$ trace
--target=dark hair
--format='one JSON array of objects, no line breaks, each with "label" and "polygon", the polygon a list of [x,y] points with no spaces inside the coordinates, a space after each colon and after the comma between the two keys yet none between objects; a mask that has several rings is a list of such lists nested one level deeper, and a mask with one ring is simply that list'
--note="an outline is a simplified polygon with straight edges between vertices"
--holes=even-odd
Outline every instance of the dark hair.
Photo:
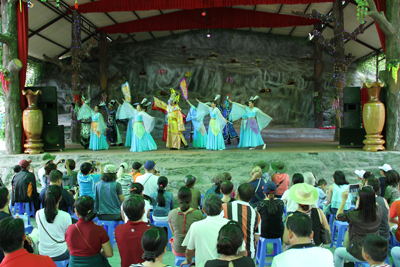
[{"label": "dark hair", "polygon": [[246,106],[249,106],[249,101],[247,101],[243,104]]},{"label": "dark hair", "polygon": [[136,194],[141,195],[142,191],[143,193],[144,187],[142,184],[138,183],[131,183],[130,186],[130,194]]},{"label": "dark hair", "polygon": [[236,255],[239,248],[242,245],[244,236],[242,229],[237,222],[231,221],[230,221],[219,230],[217,246],[217,251],[219,254],[228,255]]},{"label": "dark hair", "polygon": [[185,180],[185,185],[190,188],[193,187],[196,182],[196,178],[195,177],[191,175],[187,175],[186,177],[185,175],[184,182]]},{"label": "dark hair", "polygon": [[101,181],[102,180],[106,182],[111,182],[116,181],[117,177],[116,173],[103,173],[101,177]]},{"label": "dark hair", "polygon": [[1,186],[0,189],[0,209],[3,209],[8,203],[8,197],[9,193],[8,189],[4,186]]},{"label": "dark hair", "polygon": [[209,216],[215,216],[220,214],[221,212],[222,205],[222,201],[220,197],[218,195],[214,194],[210,193],[212,194],[206,194],[203,199],[203,208],[205,213]]},{"label": "dark hair", "polygon": [[223,175],[222,181],[226,181],[227,180],[231,181],[232,177],[230,173],[226,172],[224,172]]},{"label": "dark hair", "polygon": [[400,180],[398,172],[394,170],[388,170],[390,171],[386,172],[386,186],[390,186],[397,187],[399,183],[399,179]]},{"label": "dark hair", "polygon": [[319,180],[318,181],[317,186],[327,185],[327,184],[326,180],[322,179],[321,179]]},{"label": "dark hair", "polygon": [[13,252],[22,248],[23,246],[23,241],[25,233],[24,223],[22,219],[15,219],[11,216],[0,221],[0,247],[4,252],[9,253]]},{"label": "dark hair", "polygon": [[276,191],[272,192],[267,194],[264,192],[267,196],[269,200],[268,207],[268,213],[269,215],[273,215],[277,213],[278,209],[275,202],[275,199],[274,199]]},{"label": "dark hair", "polygon": [[58,170],[53,170],[50,172],[49,179],[51,183],[55,183],[59,181],[60,180],[62,180],[63,176],[62,172]]},{"label": "dark hair", "polygon": [[80,216],[81,217],[85,219],[85,221],[92,221],[96,216],[95,212],[94,211],[94,203],[95,205],[93,198],[90,196],[85,195],[78,198],[75,203],[75,207]]},{"label": "dark hair", "polygon": [[373,261],[380,263],[385,261],[386,260],[389,248],[389,244],[387,240],[381,236],[370,234],[371,235],[367,235],[364,239],[363,246],[365,254],[366,253],[370,256]]},{"label": "dark hair", "polygon": [[92,169],[92,164],[87,162],[83,163],[80,166],[80,170],[83,175],[88,175]]},{"label": "dark hair", "polygon": [[380,182],[377,178],[373,177],[371,177],[367,179],[367,184],[373,188],[376,194],[380,192],[380,188],[381,188]]},{"label": "dark hair", "polygon": [[231,181],[227,180],[223,182],[222,182],[220,186],[220,189],[222,193],[223,194],[228,195],[226,194],[231,194],[233,191],[233,183]]},{"label": "dark hair", "polygon": [[16,173],[17,173],[21,171],[21,167],[19,165],[15,165],[13,169],[15,174]]},{"label": "dark hair", "polygon": [[67,161],[69,162],[69,166],[70,170],[74,170],[76,166],[76,162],[72,159],[68,159]]},{"label": "dark hair", "polygon": [[363,223],[368,222],[373,222],[377,220],[376,213],[376,201],[375,192],[373,188],[369,186],[365,187],[364,187],[358,192],[359,198],[359,205],[357,209],[355,210],[360,210],[362,214]]},{"label": "dark hair", "polygon": [[346,179],[344,173],[340,171],[335,171],[334,176],[333,174],[334,182],[335,184],[339,186],[346,184],[350,184],[349,183]]},{"label": "dark hair", "polygon": [[140,195],[136,194],[132,194],[134,195],[131,195],[124,201],[122,206],[125,213],[129,220],[133,222],[137,221],[141,219],[143,215],[145,206],[144,198]]},{"label": "dark hair", "polygon": [[312,223],[311,219],[307,214],[303,213],[293,213],[292,215],[288,217],[286,225],[287,229],[292,231],[298,238],[305,237],[310,237],[312,232]]},{"label": "dark hair", "polygon": [[367,179],[372,177],[373,178],[375,178],[375,177],[372,172],[365,172],[363,176],[363,177],[360,178]]},{"label": "dark hair", "polygon": [[251,201],[255,194],[255,189],[253,185],[249,183],[245,183],[241,185],[240,185],[238,189],[238,193],[240,198],[240,200],[247,202]]},{"label": "dark hair", "polygon": [[47,187],[45,194],[45,198],[43,207],[47,222],[49,223],[53,223],[57,214],[58,214],[57,205],[62,195],[62,189],[60,186],[56,185],[51,185]]},{"label": "dark hair", "polygon": [[187,211],[190,207],[190,203],[192,199],[192,193],[189,187],[184,186],[186,187],[182,187],[179,189],[177,198],[180,205],[180,211],[183,212]]},{"label": "dark hair", "polygon": [[47,174],[48,176],[51,172],[52,171],[57,169],[57,165],[53,163],[47,163],[44,168],[46,176]]},{"label": "dark hair", "polygon": [[149,261],[155,262],[155,259],[159,256],[163,254],[168,243],[168,237],[164,228],[160,227],[152,227],[143,234],[141,242],[144,253],[142,257],[144,260]]},{"label": "dark hair", "polygon": [[220,194],[220,186],[224,177],[223,173],[221,173],[217,174],[214,178],[214,182],[216,186],[215,190],[214,191],[216,195]]},{"label": "dark hair", "polygon": [[292,185],[300,183],[304,183],[304,176],[300,173],[295,173],[294,175],[293,173],[292,180]]},{"label": "dark hair", "polygon": [[157,182],[158,188],[158,192],[156,201],[157,201],[159,207],[165,207],[165,205],[166,205],[164,196],[165,188],[166,188],[168,184],[168,179],[164,176],[160,176],[162,177],[159,177]]}]

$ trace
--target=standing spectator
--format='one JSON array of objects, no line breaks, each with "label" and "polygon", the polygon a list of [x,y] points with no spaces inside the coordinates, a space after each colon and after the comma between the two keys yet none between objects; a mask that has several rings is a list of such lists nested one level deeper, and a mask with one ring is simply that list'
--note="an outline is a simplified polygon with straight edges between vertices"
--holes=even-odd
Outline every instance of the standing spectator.
[{"label": "standing spectator", "polygon": [[132,172],[129,174],[132,176],[134,184],[136,181],[137,177],[141,176],[140,170],[142,166],[142,164],[138,162],[134,162],[132,165]]},{"label": "standing spectator", "polygon": [[235,222],[230,222],[222,227],[219,232],[218,236],[217,251],[222,256],[218,259],[206,261],[205,267],[219,267],[240,266],[255,267],[254,261],[249,257],[244,257],[238,254],[238,248],[243,244],[244,235],[240,225]]},{"label": "standing spectator", "polygon": [[[331,206],[330,210],[332,215],[336,215],[338,209],[342,201],[342,192],[348,191],[349,187],[349,183],[346,179],[344,173],[340,171],[335,171],[334,175],[333,176],[333,180],[334,184],[330,185],[327,192],[328,197],[327,204],[331,204]],[[344,212],[346,212],[350,209],[351,205],[351,197],[347,197],[344,208]]]},{"label": "standing spectator", "polygon": [[244,241],[246,246],[247,255],[254,259],[256,251],[255,245],[258,241],[261,231],[261,218],[259,213],[255,209],[250,206],[249,202],[253,197],[255,193],[253,185],[249,183],[245,183],[240,185],[238,189],[238,200],[230,203],[226,203],[222,204],[223,211],[222,212],[224,218],[238,222],[240,222],[245,237]]},{"label": "standing spectator", "polygon": [[265,184],[265,180],[263,179],[262,178],[262,172],[260,167],[255,165],[252,169],[251,176],[251,180],[250,178],[249,182],[255,189],[255,193],[250,202],[251,206],[253,207],[257,207],[258,202],[263,200],[264,198],[263,188]]},{"label": "standing spectator", "polygon": [[220,191],[220,186],[224,177],[223,173],[218,173],[214,178],[214,186],[206,191],[206,195],[209,194],[216,194],[221,198],[223,197],[222,193]]},{"label": "standing spectator", "polygon": [[181,245],[186,235],[189,230],[191,225],[195,222],[204,219],[202,212],[200,210],[194,209],[190,206],[192,195],[191,190],[187,187],[181,187],[178,192],[178,196],[179,208],[171,210],[168,215],[168,221],[172,232],[174,236],[173,238],[172,249],[173,254],[179,256],[184,257],[185,255],[186,247]]},{"label": "standing spectator", "polygon": [[42,155],[42,161],[41,165],[44,166],[38,170],[38,178],[40,183],[43,188],[46,187],[44,182],[43,178],[45,174],[45,166],[49,163],[54,163],[56,156],[53,156],[46,152]]},{"label": "standing spectator", "polygon": [[189,188],[191,192],[192,198],[191,197],[190,207],[193,209],[198,209],[201,204],[201,192],[198,190],[194,188],[195,182],[196,184],[196,179],[195,177],[191,175],[187,175],[184,179],[185,186]]},{"label": "standing spectator", "polygon": [[312,243],[313,236],[316,237],[312,230],[312,226],[313,222],[308,215],[301,213],[293,213],[287,220],[285,230],[288,234],[288,238],[291,246],[288,250],[274,257],[272,263],[272,267],[285,267],[289,266],[304,267],[333,267],[333,255],[328,249],[317,247]]},{"label": "standing spectator", "polygon": [[384,197],[385,195],[385,190],[387,185],[386,180],[386,173],[391,170],[392,170],[391,166],[388,164],[382,164],[384,165],[379,167],[381,176],[383,176],[379,178],[379,179],[381,186],[381,196]]},{"label": "standing spectator", "polygon": [[263,187],[265,199],[258,203],[257,210],[261,217],[261,237],[266,238],[283,238],[284,227],[283,223],[282,218],[284,211],[284,204],[282,200],[275,198],[276,185],[273,181],[268,181]]},{"label": "standing spectator", "polygon": [[12,181],[13,196],[12,199],[12,206],[16,203],[20,203],[33,202],[35,207],[35,211],[39,209],[39,203],[37,189],[35,176],[30,170],[30,161],[22,160],[19,164],[21,171],[15,175]]},{"label": "standing spectator", "polygon": [[153,206],[153,220],[162,222],[163,221],[168,221],[168,213],[173,209],[174,205],[174,198],[171,192],[166,191],[166,189],[168,185],[168,180],[166,177],[162,176],[160,178],[159,176],[157,183],[158,187],[157,191],[154,192],[150,194],[150,197],[156,200],[156,205]]},{"label": "standing spectator", "polygon": [[66,171],[63,174],[63,187],[68,190],[71,189],[71,190],[75,187],[77,186],[77,178],[78,172],[74,171],[76,166],[76,162],[72,159],[67,159],[65,162],[65,167]]},{"label": "standing spectator", "polygon": [[130,194],[130,185],[132,182],[132,176],[128,173],[129,171],[128,166],[129,166],[127,162],[123,162],[120,166],[117,173],[117,182],[119,182],[120,183],[122,187],[122,191],[125,198],[129,196]]},{"label": "standing spectator", "polygon": [[61,261],[69,259],[70,255],[65,239],[65,234],[67,230],[68,226],[72,224],[71,217],[68,213],[57,209],[62,198],[62,190],[60,186],[56,185],[50,185],[46,190],[45,200],[43,206],[44,208],[36,212],[36,222],[39,232],[39,253],[42,255],[46,255],[50,257],[55,261]]},{"label": "standing spectator", "polygon": [[94,161],[93,162],[94,164],[100,168],[100,174],[95,174],[93,173],[94,169],[91,163],[86,162],[80,165],[80,171],[77,176],[79,187],[79,197],[86,195],[92,197],[94,200],[95,196],[95,186],[97,182],[99,182],[100,179],[103,173],[103,169],[100,162]]},{"label": "standing spectator", "polygon": [[[196,267],[203,267],[207,261],[219,258],[217,250],[218,234],[220,229],[230,221],[220,216],[222,204],[221,198],[214,194],[206,194],[203,200],[203,210],[207,217],[203,220],[198,221],[193,223],[188,231],[184,240],[181,246],[186,246],[186,259],[182,264],[191,264],[195,253],[196,255]],[[246,255],[244,243],[242,245],[239,249],[240,255]]]},{"label": "standing spectator", "polygon": [[311,172],[306,172],[302,174],[304,178],[304,183],[306,183],[313,186],[316,186],[316,179],[313,173]]},{"label": "standing spectator", "polygon": [[145,165],[144,166],[145,170],[145,174],[137,177],[136,180],[137,183],[141,183],[144,187],[144,191],[143,194],[148,196],[152,193],[157,190],[158,186],[157,183],[159,176],[156,174],[158,173],[155,168],[155,162],[150,160],[151,161],[146,161]]},{"label": "standing spectator", "polygon": [[94,200],[89,196],[82,196],[76,200],[76,214],[79,219],[77,223],[69,226],[65,235],[65,239],[70,252],[70,258],[69,267],[110,267],[107,258],[112,257],[113,255],[113,251],[109,239],[109,237],[103,226],[98,226],[92,221],[96,215],[94,212]]},{"label": "standing spectator", "polygon": [[121,205],[124,201],[124,197],[122,193],[122,187],[120,183],[116,182],[117,177],[116,174],[116,169],[114,165],[110,164],[104,167],[104,172],[101,177],[101,181],[95,185],[95,209],[97,213],[99,220],[113,221],[117,221],[122,220],[120,208]]},{"label": "standing spectator", "polygon": [[389,251],[389,242],[382,237],[377,235],[367,235],[364,240],[362,250],[362,255],[365,260],[369,263],[369,266],[374,267],[380,266],[381,267],[390,267],[390,265],[385,263],[386,258]]},{"label": "standing spectator", "polygon": [[[281,199],[284,203],[286,206],[286,210],[288,214],[290,214],[294,212],[299,208],[297,203],[293,200],[291,198],[289,192],[291,190],[286,190],[288,191],[285,191],[281,198]],[[299,173],[295,173],[292,177],[292,186],[294,186],[296,184],[304,183],[304,179],[303,175]]]},{"label": "standing spectator", "polygon": [[391,170],[386,172],[386,187],[384,197],[391,207],[392,203],[400,197],[399,188],[398,190],[400,180],[398,172],[394,170]]},{"label": "standing spectator", "polygon": [[227,180],[223,182],[222,182],[220,187],[221,189],[221,193],[223,194],[223,198],[221,199],[223,203],[229,203],[235,201],[235,199],[231,197],[232,191],[233,193],[233,184],[231,181]]},{"label": "standing spectator", "polygon": [[326,199],[325,188],[326,190],[327,183],[324,179],[320,179],[318,182],[316,189],[317,189],[318,193],[318,199],[317,206],[322,209],[323,205],[323,203]]},{"label": "standing spectator", "polygon": [[283,194],[289,187],[289,179],[290,181],[289,175],[285,172],[287,172],[287,168],[285,164],[282,162],[272,162],[271,167],[276,173],[272,175],[271,180],[277,185],[276,196],[276,197],[281,198]]},{"label": "standing spectator", "polygon": [[118,245],[119,252],[121,259],[121,267],[128,267],[132,264],[141,263],[143,253],[145,252],[141,246],[141,242],[143,234],[150,228],[142,219],[145,213],[145,201],[143,197],[137,194],[134,194],[124,201],[123,206],[122,204],[124,215],[127,215],[128,220],[125,224],[117,226],[115,230],[115,235],[116,241]]},{"label": "standing spectator", "polygon": [[53,163],[49,163],[44,166],[45,174],[42,179],[43,181],[43,188],[47,188],[50,184],[50,180],[49,178],[50,172],[54,171],[52,170],[57,170],[57,165]]}]

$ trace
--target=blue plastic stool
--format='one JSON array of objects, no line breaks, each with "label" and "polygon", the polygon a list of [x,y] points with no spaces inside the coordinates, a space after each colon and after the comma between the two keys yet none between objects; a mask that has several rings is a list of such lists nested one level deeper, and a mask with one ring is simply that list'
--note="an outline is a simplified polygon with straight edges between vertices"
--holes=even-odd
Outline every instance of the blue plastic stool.
[{"label": "blue plastic stool", "polygon": [[201,198],[200,207],[202,209],[203,202],[204,194],[201,194]]},{"label": "blue plastic stool", "polygon": [[287,218],[287,209],[285,204],[284,209],[284,214]]},{"label": "blue plastic stool", "polygon": [[[265,262],[265,257],[273,257],[278,255],[283,252],[282,251],[282,243],[281,238],[269,239],[265,239],[267,238],[260,237],[258,242],[256,258],[256,264],[259,264],[259,267],[262,267],[266,265],[270,265],[273,263],[271,262]],[[273,246],[273,253],[271,254],[267,254],[267,244],[272,242]]]},{"label": "blue plastic stool", "polygon": [[[166,227],[168,231],[168,240],[170,240],[171,239],[173,235],[168,222],[159,222],[155,221],[154,224],[157,227]],[[168,242],[167,244],[170,250],[171,251],[172,251],[171,244]]]},{"label": "blue plastic stool", "polygon": [[75,214],[73,210],[72,212],[71,206],[68,206],[68,212],[71,216]]},{"label": "blue plastic stool", "polygon": [[24,215],[24,213],[27,213],[28,217],[28,224],[31,225],[30,221],[30,217],[31,215],[34,219],[35,218],[35,214],[34,203],[32,202],[28,202],[24,203],[15,203],[13,212],[13,216],[17,214],[17,209],[19,215]]},{"label": "blue plastic stool", "polygon": [[33,230],[33,226],[31,225],[27,225],[29,226],[25,227],[25,234],[30,234]]},{"label": "blue plastic stool", "polygon": [[153,216],[153,212],[151,210],[149,214],[151,214],[148,216],[150,216],[149,220],[150,218],[150,223],[154,224]]},{"label": "blue plastic stool", "polygon": [[329,222],[331,233],[333,232],[333,227],[335,220],[335,215],[331,214],[330,215]]},{"label": "blue plastic stool", "polygon": [[65,267],[69,264],[69,260],[66,260],[62,261],[54,261],[54,263],[55,263],[57,267]]},{"label": "blue plastic stool", "polygon": [[351,205],[350,209],[348,210],[354,210],[356,207],[356,205]]},{"label": "blue plastic stool", "polygon": [[344,237],[349,225],[347,222],[335,221],[332,233],[332,242],[330,246],[331,247],[333,247],[335,245],[337,247],[342,247],[343,245],[343,243]]},{"label": "blue plastic stool", "polygon": [[[174,266],[181,266],[181,265],[186,259],[186,257],[176,256],[175,254],[175,262]],[[192,261],[195,262],[195,257],[193,257]]]},{"label": "blue plastic stool", "polygon": [[97,223],[97,225],[100,225],[104,227],[107,232],[108,235],[110,240],[111,245],[112,249],[116,241],[115,240],[114,232],[116,227],[119,223],[119,221],[110,221],[98,220]]}]

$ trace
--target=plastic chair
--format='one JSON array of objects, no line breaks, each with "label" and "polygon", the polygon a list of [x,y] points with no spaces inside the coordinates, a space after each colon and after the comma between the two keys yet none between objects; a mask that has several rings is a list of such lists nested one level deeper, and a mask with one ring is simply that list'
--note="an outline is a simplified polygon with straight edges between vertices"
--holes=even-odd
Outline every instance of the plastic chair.
[{"label": "plastic chair", "polygon": [[69,262],[69,260],[65,260],[63,261],[54,261],[54,263],[55,263],[57,267],[64,267],[68,266]]},{"label": "plastic chair", "polygon": [[[265,262],[265,257],[273,257],[278,255],[283,252],[282,251],[282,243],[281,238],[269,239],[265,239],[267,238],[260,237],[258,242],[256,258],[256,264],[259,264],[259,267],[262,267],[266,265],[270,265],[273,263],[271,262]],[[269,244],[270,243],[274,244],[273,245],[273,251],[271,254],[267,254],[267,244]]]},{"label": "plastic chair", "polygon": [[[169,241],[172,237],[172,232],[171,230],[168,222],[159,222],[155,221],[154,224],[157,227],[166,227],[168,231],[168,239]],[[171,252],[172,250],[171,245],[168,241],[168,244],[167,244]]]},{"label": "plastic chair", "polygon": [[287,209],[285,204],[284,209],[284,214],[287,218]]},{"label": "plastic chair", "polygon": [[335,245],[337,247],[342,247],[343,245],[343,243],[344,237],[349,225],[347,222],[335,221],[332,233],[332,242],[330,246],[331,247],[333,247]]},{"label": "plastic chair", "polygon": [[68,212],[71,216],[75,214],[73,210],[72,211],[71,206],[68,206]]},{"label": "plastic chair", "polygon": [[330,213],[329,223],[331,232],[333,232],[333,227],[335,220],[335,215],[331,214]]},{"label": "plastic chair", "polygon": [[28,222],[30,226],[30,217],[31,215],[34,219],[35,218],[35,214],[34,203],[32,202],[27,202],[25,203],[15,203],[13,213],[13,215],[16,215],[18,209],[18,214],[20,215],[24,215],[24,213],[27,213],[28,217]]},{"label": "plastic chair", "polygon": [[150,212],[150,214],[149,212],[150,216],[149,220],[150,218],[150,223],[154,224],[153,215],[152,217],[153,213],[151,210]]},{"label": "plastic chair", "polygon": [[356,207],[356,205],[351,205],[350,209],[348,210],[354,210]]},{"label": "plastic chair", "polygon": [[117,225],[118,227],[119,221],[110,221],[98,220],[97,223],[97,225],[100,225],[104,227],[107,232],[108,235],[110,240],[111,246],[113,249],[113,245],[115,244],[116,241],[115,240],[114,232]]},{"label": "plastic chair", "polygon": [[[181,265],[186,259],[186,257],[176,256],[175,254],[175,262],[174,266],[181,266]],[[193,256],[192,261],[195,262],[195,257],[194,258]]]},{"label": "plastic chair", "polygon": [[33,230],[33,226],[31,225],[27,225],[29,226],[25,227],[25,234],[30,234]]}]

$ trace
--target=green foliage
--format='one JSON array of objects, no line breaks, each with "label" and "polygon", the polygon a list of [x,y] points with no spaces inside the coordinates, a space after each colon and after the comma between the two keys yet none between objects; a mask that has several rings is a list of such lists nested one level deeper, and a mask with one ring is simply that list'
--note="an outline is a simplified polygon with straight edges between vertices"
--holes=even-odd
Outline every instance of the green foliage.
[{"label": "green foliage", "polygon": [[368,4],[367,0],[356,0],[357,6],[357,20],[361,20],[363,24],[364,22],[364,18],[369,14],[368,9]]},{"label": "green foliage", "polygon": [[47,78],[50,73],[51,68],[50,67],[48,63],[38,60],[34,60],[28,59],[27,74],[25,86],[33,86],[38,84],[42,82]]},{"label": "green foliage", "polygon": [[[374,54],[369,57],[356,62],[357,63],[357,71],[362,72],[360,73],[366,74],[369,72],[375,73],[376,71],[376,54]],[[382,51],[378,56],[378,72],[382,71],[386,69],[386,60],[385,55]]]},{"label": "green foliage", "polygon": [[321,113],[323,111],[322,100],[321,98],[314,98],[314,102],[316,111],[316,113]]},{"label": "green foliage", "polygon": [[392,77],[394,80],[397,85],[398,72],[400,63],[400,61],[396,59],[391,59],[387,64],[387,69],[392,72]]}]

